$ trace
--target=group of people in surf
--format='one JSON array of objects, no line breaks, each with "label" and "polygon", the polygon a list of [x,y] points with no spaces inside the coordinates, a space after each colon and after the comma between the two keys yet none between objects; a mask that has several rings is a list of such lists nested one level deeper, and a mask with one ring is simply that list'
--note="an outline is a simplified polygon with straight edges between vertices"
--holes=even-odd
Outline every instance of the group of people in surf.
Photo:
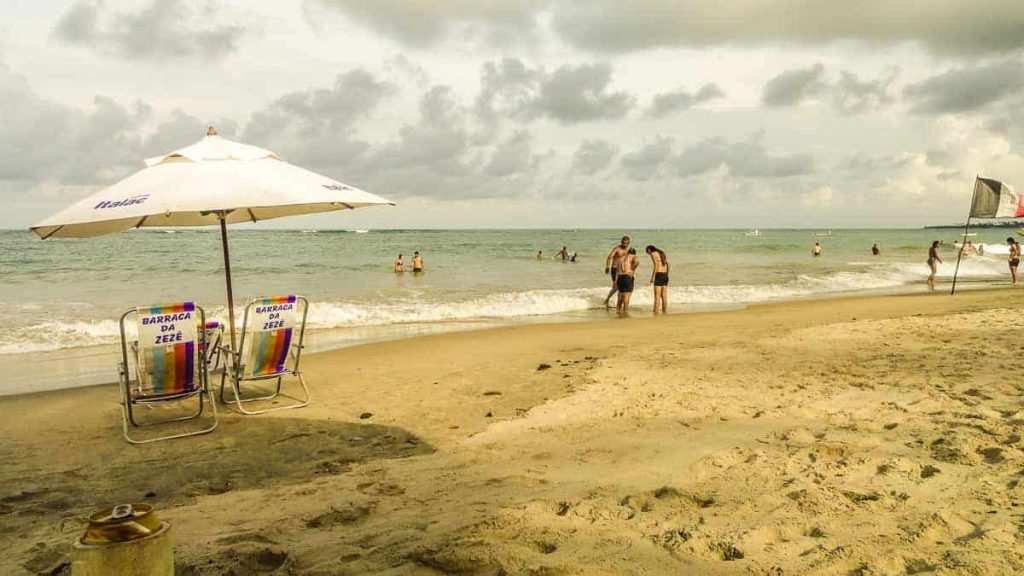
[{"label": "group of people in surf", "polygon": [[[623,236],[619,244],[612,248],[606,258],[604,271],[611,276],[611,288],[605,300],[606,308],[610,307],[610,299],[617,293],[616,309],[620,315],[626,315],[635,284],[635,275],[641,264],[636,249],[630,246],[631,240],[629,236]],[[653,312],[667,313],[667,293],[670,266],[668,258],[664,251],[652,245],[648,245],[645,250],[652,262],[650,282],[653,286],[654,295]]]},{"label": "group of people in surf", "polygon": [[[1009,247],[1008,256],[1008,265],[1013,286],[1018,285],[1018,269],[1021,257],[1021,246],[1014,237],[1006,237],[1006,243]],[[927,281],[929,290],[935,291],[935,279],[937,272],[937,265],[943,263],[937,251],[943,243],[939,240],[935,240],[930,246],[926,263],[929,267],[930,273]],[[976,248],[970,240],[960,246],[960,255],[963,256],[975,254],[984,255],[984,245],[979,244]]]},{"label": "group of people in surf", "polygon": [[[423,272],[423,260],[419,251],[415,251],[413,257],[411,264],[412,264],[412,273],[419,273]],[[399,254],[394,264],[394,271],[397,275],[405,272],[405,265],[403,259],[403,254]]]}]

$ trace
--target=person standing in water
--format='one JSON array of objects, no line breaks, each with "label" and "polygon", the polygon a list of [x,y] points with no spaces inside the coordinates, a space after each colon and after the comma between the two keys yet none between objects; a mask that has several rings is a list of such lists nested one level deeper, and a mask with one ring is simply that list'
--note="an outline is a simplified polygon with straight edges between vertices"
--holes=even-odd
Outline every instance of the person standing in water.
[{"label": "person standing in water", "polygon": [[819,242],[815,242],[815,244],[812,250],[812,256],[817,257],[821,256],[822,248]]},{"label": "person standing in water", "polygon": [[397,259],[394,264],[394,272],[397,274],[404,272],[404,268],[403,255],[399,254]]},{"label": "person standing in water", "polygon": [[618,291],[617,308],[618,312],[623,315],[627,313],[632,293],[634,289],[635,281],[635,272],[639,268],[640,262],[637,256],[635,248],[629,248],[625,256],[619,260],[619,268],[617,276],[617,287]]},{"label": "person standing in water", "polygon": [[413,273],[419,273],[423,272],[423,260],[418,251],[414,251],[414,256],[412,261]]},{"label": "person standing in water", "polygon": [[563,262],[567,260],[569,258],[569,254],[566,246],[563,246],[561,250],[557,252],[555,257],[553,258],[560,258]]},{"label": "person standing in water", "polygon": [[662,313],[667,313],[667,289],[669,282],[669,270],[670,266],[665,252],[652,245],[648,245],[645,250],[652,260],[652,270],[651,283],[653,284],[654,296],[653,312],[658,313],[660,307]]},{"label": "person standing in water", "polygon": [[930,268],[930,275],[928,278],[928,282],[929,290],[935,291],[935,278],[937,271],[937,264],[942,263],[941,259],[938,255],[937,250],[940,244],[939,240],[934,240],[929,250],[929,254],[927,262]]},{"label": "person standing in water", "polygon": [[1017,272],[1020,261],[1021,251],[1020,244],[1012,237],[1007,237],[1007,243],[1009,246],[1009,251],[1008,264],[1011,275],[1012,285],[1015,286],[1018,284],[1018,277]]},{"label": "person standing in water", "polygon": [[876,243],[872,245],[871,251],[874,256],[878,256],[881,252],[879,247],[877,243]]},{"label": "person standing in water", "polygon": [[604,271],[606,274],[610,274],[611,280],[611,288],[604,302],[606,309],[609,307],[610,298],[617,292],[617,276],[619,268],[619,260],[626,257],[629,245],[631,240],[629,236],[623,236],[619,244],[612,249],[607,256]]},{"label": "person standing in water", "polygon": [[543,259],[543,255],[542,250],[538,250],[536,257],[537,260],[541,260]]}]

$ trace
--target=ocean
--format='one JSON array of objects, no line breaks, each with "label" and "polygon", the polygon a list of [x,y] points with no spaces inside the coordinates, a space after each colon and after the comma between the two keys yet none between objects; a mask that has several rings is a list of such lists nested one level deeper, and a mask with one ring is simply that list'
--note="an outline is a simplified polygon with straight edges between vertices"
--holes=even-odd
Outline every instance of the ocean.
[{"label": "ocean", "polygon": [[[605,255],[627,233],[642,256],[632,315],[651,314],[650,261],[642,249],[650,243],[666,251],[671,261],[670,312],[678,313],[739,307],[751,303],[842,294],[924,291],[928,269],[924,262],[932,239],[944,240],[939,288],[947,290],[957,256],[952,244],[959,231],[907,229],[814,231],[810,230],[764,230],[756,237],[743,230],[422,230],[368,231],[238,229],[230,232],[235,298],[239,306],[249,297],[277,294],[300,294],[311,300],[306,341],[311,351],[437,332],[536,322],[614,319],[601,305],[611,283],[603,271]],[[27,231],[0,231],[0,304],[3,308],[0,336],[0,394],[110,382],[116,380],[118,318],[129,307],[193,300],[205,307],[210,318],[224,319],[226,311],[220,234],[216,229],[148,230],[84,239],[41,240]],[[1007,281],[1005,237],[1016,232],[989,228],[971,239],[988,247],[985,255],[965,258],[959,271],[964,288]],[[408,270],[415,249],[424,255],[425,273],[394,275],[393,260],[402,252]],[[550,259],[563,246],[579,255],[575,264]],[[821,258],[810,257],[815,240],[824,246]],[[871,255],[872,243],[879,243],[881,256]]]}]

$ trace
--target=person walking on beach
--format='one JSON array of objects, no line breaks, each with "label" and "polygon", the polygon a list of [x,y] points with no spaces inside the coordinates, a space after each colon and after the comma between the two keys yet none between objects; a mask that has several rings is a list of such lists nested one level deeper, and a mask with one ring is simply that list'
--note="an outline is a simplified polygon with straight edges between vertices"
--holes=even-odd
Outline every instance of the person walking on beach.
[{"label": "person walking on beach", "polygon": [[877,243],[876,243],[872,245],[871,251],[874,256],[876,256],[880,255],[880,248]]},{"label": "person walking on beach", "polygon": [[669,282],[669,264],[667,256],[664,251],[652,245],[648,245],[645,250],[652,260],[652,271],[651,282],[653,285],[653,294],[654,298],[653,311],[656,315],[660,308],[662,313],[667,313],[667,289]]},{"label": "person walking on beach", "polygon": [[617,292],[617,277],[619,266],[619,260],[626,257],[629,245],[631,240],[629,236],[623,236],[619,245],[613,247],[607,256],[604,270],[605,274],[610,274],[611,278],[611,288],[604,302],[606,309],[609,307],[610,298]]},{"label": "person walking on beach", "polygon": [[1020,244],[1012,237],[1007,237],[1007,243],[1009,246],[1009,253],[1008,264],[1011,275],[1012,285],[1015,286],[1018,284],[1018,277],[1017,272],[1020,261],[1021,251]]},{"label": "person walking on beach", "polygon": [[637,256],[635,248],[629,248],[626,255],[619,260],[619,268],[617,278],[618,299],[617,300],[617,309],[620,315],[625,315],[628,311],[629,304],[635,283],[635,272],[639,268],[640,262]]},{"label": "person walking on beach", "polygon": [[397,259],[394,264],[394,272],[397,274],[404,272],[404,268],[403,255],[399,254]]},{"label": "person walking on beach", "polygon": [[935,278],[937,271],[937,264],[942,263],[941,259],[938,255],[937,250],[940,244],[939,240],[934,240],[929,250],[929,254],[927,262],[931,272],[928,281],[929,290],[934,291],[935,289]]},{"label": "person walking on beach", "polygon": [[423,272],[423,260],[418,251],[414,251],[414,256],[412,261],[413,273],[419,273]]},{"label": "person walking on beach", "polygon": [[812,256],[817,257],[821,256],[822,248],[819,242],[815,242],[815,244],[812,250]]}]

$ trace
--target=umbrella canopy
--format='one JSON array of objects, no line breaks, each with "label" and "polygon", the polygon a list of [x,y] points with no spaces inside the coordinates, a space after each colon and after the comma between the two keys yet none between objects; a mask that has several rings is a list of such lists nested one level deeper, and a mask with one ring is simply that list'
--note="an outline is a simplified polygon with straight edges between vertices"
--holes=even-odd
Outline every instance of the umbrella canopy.
[{"label": "umbrella canopy", "polygon": [[271,151],[231,141],[213,134],[192,145],[146,161],[147,167],[121,181],[86,198],[30,228],[41,237],[87,237],[147,226],[197,226],[252,221],[393,203],[383,198],[285,162]]},{"label": "umbrella canopy", "polygon": [[227,288],[229,322],[232,350],[236,343],[230,261],[226,224],[378,205],[394,205],[386,199],[287,163],[273,152],[221,138],[211,127],[205,138],[192,145],[158,157],[147,159],[145,168],[121,181],[90,196],[30,228],[42,238],[87,237],[147,226],[186,226],[219,225],[221,230]]}]

